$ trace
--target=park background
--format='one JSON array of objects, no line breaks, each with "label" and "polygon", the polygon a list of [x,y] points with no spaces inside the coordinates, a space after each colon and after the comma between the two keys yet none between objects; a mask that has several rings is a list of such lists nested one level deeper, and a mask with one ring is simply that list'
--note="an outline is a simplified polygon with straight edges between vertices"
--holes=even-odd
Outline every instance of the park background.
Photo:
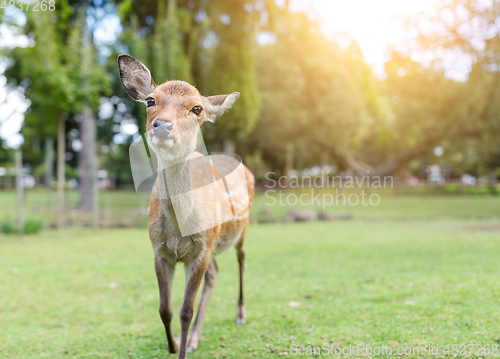
[{"label": "park background", "polygon": [[[61,1],[41,3],[40,11],[20,10],[20,2],[4,2],[0,11],[0,299],[0,358],[62,357],[162,357],[166,354],[165,338],[157,310],[158,303],[151,250],[146,227],[148,201],[135,193],[128,157],[130,143],[145,131],[145,107],[129,98],[119,80],[116,57],[126,52],[149,66],[156,83],[175,78],[191,82],[206,96],[238,91],[242,94],[236,105],[215,124],[202,127],[208,151],[235,151],[256,176],[257,188],[248,235],[247,303],[249,320],[243,328],[233,324],[236,301],[236,261],[232,253],[219,256],[220,274],[205,322],[203,339],[193,358],[286,356],[291,344],[347,346],[351,344],[406,346],[469,344],[500,345],[499,261],[500,215],[500,0],[385,1],[377,5],[370,1],[268,0]],[[341,187],[316,189],[321,194],[359,195],[363,191],[381,196],[378,206],[338,204],[324,208],[319,204],[269,205],[278,192],[266,192],[270,184],[281,176],[315,179],[390,176],[394,184],[385,188]],[[183,279],[176,276],[173,307],[179,309]],[[311,192],[306,188],[275,188],[290,197]]]}]

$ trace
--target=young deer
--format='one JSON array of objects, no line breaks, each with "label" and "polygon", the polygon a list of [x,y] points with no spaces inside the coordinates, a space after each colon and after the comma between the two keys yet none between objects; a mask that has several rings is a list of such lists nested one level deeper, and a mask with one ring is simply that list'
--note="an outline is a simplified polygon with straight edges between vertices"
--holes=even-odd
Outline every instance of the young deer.
[{"label": "young deer", "polygon": [[[195,150],[199,127],[205,121],[215,122],[232,106],[239,96],[237,92],[227,95],[203,97],[194,86],[182,81],[168,81],[158,86],[154,82],[148,69],[139,60],[127,55],[119,55],[118,60],[121,81],[128,94],[135,100],[147,104],[147,142],[158,158],[158,176],[153,187],[148,216],[149,233],[155,255],[155,265],[160,295],[160,315],[165,327],[169,352],[179,352],[178,358],[185,358],[186,354],[197,348],[201,334],[203,319],[218,272],[215,255],[235,245],[239,266],[239,299],[235,323],[242,324],[246,319],[243,295],[243,272],[245,265],[245,234],[249,221],[248,217],[254,190],[254,177],[249,170],[232,157],[223,155],[203,156]],[[171,302],[171,295],[175,264],[179,262],[185,263],[186,283],[183,302],[180,311],[181,332],[180,344],[174,336],[172,325],[173,312]],[[189,337],[188,332],[193,315],[195,298],[203,276],[205,280],[197,316]],[[242,176],[221,176],[219,172],[227,173],[239,166]],[[225,191],[226,184],[230,189]]]}]

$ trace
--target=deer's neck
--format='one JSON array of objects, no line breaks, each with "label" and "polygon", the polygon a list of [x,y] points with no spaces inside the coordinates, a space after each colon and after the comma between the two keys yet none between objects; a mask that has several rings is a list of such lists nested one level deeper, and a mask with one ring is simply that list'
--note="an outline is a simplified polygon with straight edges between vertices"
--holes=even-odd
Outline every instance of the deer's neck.
[{"label": "deer's neck", "polygon": [[161,195],[161,199],[167,199],[172,197],[181,193],[185,193],[194,189],[190,165],[188,159],[175,163],[171,163],[167,162],[159,163],[159,169],[158,173]]},{"label": "deer's neck", "polygon": [[[194,212],[196,208],[195,204],[196,200],[195,195],[182,195],[184,194],[193,193],[194,187],[191,168],[190,161],[188,159],[175,162],[177,163],[164,162],[160,162],[158,175],[159,179],[159,184],[160,198],[166,202],[165,208],[172,216],[177,217],[182,216],[186,218]],[[172,207],[172,198],[175,196],[182,196],[182,209],[176,208],[175,213]]]}]

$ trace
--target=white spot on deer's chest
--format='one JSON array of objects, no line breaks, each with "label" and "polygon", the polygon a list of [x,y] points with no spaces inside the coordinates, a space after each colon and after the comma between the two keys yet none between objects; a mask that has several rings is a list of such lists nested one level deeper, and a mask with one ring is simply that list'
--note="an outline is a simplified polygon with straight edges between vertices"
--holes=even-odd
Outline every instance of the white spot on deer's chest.
[{"label": "white spot on deer's chest", "polygon": [[197,257],[206,249],[206,245],[200,236],[194,235],[182,237],[178,227],[174,224],[176,219],[170,215],[169,211],[164,211],[165,218],[161,234],[162,240],[156,248],[156,253],[168,261],[173,265],[178,262],[182,262],[187,263]]},{"label": "white spot on deer's chest", "polygon": [[176,236],[172,236],[168,238],[167,239],[164,244],[167,251],[168,252],[176,258],[178,257],[177,252],[178,249],[177,249],[179,238]]},{"label": "white spot on deer's chest", "polygon": [[168,261],[173,265],[178,262],[182,262],[189,263],[194,258],[198,257],[205,249],[205,245],[202,241],[198,241],[194,238],[190,236],[186,237],[174,236],[170,236],[166,238],[165,242],[160,243],[155,249],[156,254]]}]

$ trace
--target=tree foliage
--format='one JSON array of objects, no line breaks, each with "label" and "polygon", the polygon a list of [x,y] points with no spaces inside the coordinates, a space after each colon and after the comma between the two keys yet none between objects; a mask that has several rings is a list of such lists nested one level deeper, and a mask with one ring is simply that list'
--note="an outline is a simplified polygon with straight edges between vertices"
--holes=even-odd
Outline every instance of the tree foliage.
[{"label": "tree foliage", "polygon": [[[100,2],[60,1],[54,12],[29,13],[22,32],[32,38],[32,45],[26,48],[16,48],[8,54],[13,64],[6,73],[10,83],[22,83],[31,102],[22,131],[27,144],[37,136],[55,135],[57,119],[61,113],[78,114],[86,105],[95,110],[104,104],[111,104],[112,111],[98,118],[101,161],[114,170],[115,177],[126,178],[127,146],[133,138],[120,135],[121,125],[135,121],[142,133],[145,127],[144,106],[130,100],[120,84],[116,66],[116,55],[127,52],[148,65],[157,84],[173,79],[182,79],[195,84],[204,96],[240,91],[241,96],[235,106],[216,124],[203,128],[208,148],[220,149],[223,141],[229,138],[238,141],[237,153],[265,166],[282,170],[290,150],[294,155],[294,167],[302,168],[322,164],[325,160],[340,170],[351,169],[361,172],[391,174],[417,160],[423,163],[433,160],[432,149],[439,145],[444,147],[446,160],[455,167],[479,173],[481,168],[495,168],[500,150],[498,140],[500,133],[500,40],[498,24],[500,1],[447,0],[435,12],[420,15],[409,22],[408,41],[388,52],[384,78],[377,78],[354,40],[347,45],[325,37],[318,23],[303,13],[290,11],[287,0],[280,8],[273,0],[162,0],[155,2],[119,0]],[[120,17],[121,32],[116,42],[107,46],[107,51],[99,52],[88,24],[89,9],[100,8]],[[467,75],[458,78],[457,71]]]}]

